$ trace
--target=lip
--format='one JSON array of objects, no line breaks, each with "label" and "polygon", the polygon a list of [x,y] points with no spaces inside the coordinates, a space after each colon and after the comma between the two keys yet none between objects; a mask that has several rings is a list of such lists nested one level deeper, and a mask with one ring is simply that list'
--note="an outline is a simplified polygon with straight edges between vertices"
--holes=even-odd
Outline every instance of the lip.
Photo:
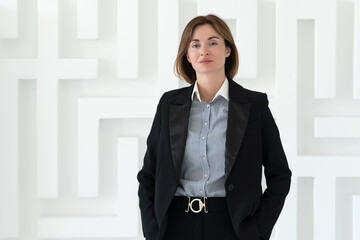
[{"label": "lip", "polygon": [[200,63],[209,63],[213,61],[211,60],[204,60],[200,61]]}]

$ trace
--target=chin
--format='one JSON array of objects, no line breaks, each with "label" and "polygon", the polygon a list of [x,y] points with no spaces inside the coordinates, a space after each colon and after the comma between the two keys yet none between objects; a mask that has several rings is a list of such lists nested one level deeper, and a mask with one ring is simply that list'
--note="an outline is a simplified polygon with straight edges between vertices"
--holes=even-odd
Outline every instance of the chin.
[{"label": "chin", "polygon": [[198,69],[197,72],[202,73],[210,73],[216,71],[216,69],[208,67],[202,67]]}]

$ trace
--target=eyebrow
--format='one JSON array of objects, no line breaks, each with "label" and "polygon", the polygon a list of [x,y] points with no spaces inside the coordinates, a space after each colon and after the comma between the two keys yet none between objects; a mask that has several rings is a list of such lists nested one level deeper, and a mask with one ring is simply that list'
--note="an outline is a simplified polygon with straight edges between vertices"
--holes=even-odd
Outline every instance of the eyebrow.
[{"label": "eyebrow", "polygon": [[[213,37],[209,37],[208,40],[215,39],[213,38],[219,39],[220,39],[220,38],[216,36],[211,36]],[[194,41],[200,42],[199,41],[201,40],[197,39],[192,39],[191,42]]]}]

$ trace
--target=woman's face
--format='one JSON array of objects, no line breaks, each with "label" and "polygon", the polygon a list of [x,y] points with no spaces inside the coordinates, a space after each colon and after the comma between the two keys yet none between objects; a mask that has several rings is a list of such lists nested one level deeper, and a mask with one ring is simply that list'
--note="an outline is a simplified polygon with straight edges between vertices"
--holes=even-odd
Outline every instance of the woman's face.
[{"label": "woman's face", "polygon": [[226,46],[223,37],[217,33],[213,27],[209,24],[205,24],[196,27],[193,33],[193,35],[187,51],[187,58],[196,72],[197,76],[204,74],[217,74],[221,72],[225,73],[225,62],[231,51],[229,47]]}]

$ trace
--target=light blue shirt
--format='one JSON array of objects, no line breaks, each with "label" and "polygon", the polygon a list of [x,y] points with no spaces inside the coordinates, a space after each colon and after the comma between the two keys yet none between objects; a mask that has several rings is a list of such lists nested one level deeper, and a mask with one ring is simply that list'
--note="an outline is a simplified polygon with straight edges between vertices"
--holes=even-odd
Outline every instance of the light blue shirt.
[{"label": "light blue shirt", "polygon": [[205,197],[225,197],[225,148],[229,101],[228,94],[228,80],[226,79],[212,101],[208,103],[202,101],[198,89],[196,81],[192,95],[192,102],[190,112],[187,138],[180,178],[180,182],[175,195],[180,196]]}]

